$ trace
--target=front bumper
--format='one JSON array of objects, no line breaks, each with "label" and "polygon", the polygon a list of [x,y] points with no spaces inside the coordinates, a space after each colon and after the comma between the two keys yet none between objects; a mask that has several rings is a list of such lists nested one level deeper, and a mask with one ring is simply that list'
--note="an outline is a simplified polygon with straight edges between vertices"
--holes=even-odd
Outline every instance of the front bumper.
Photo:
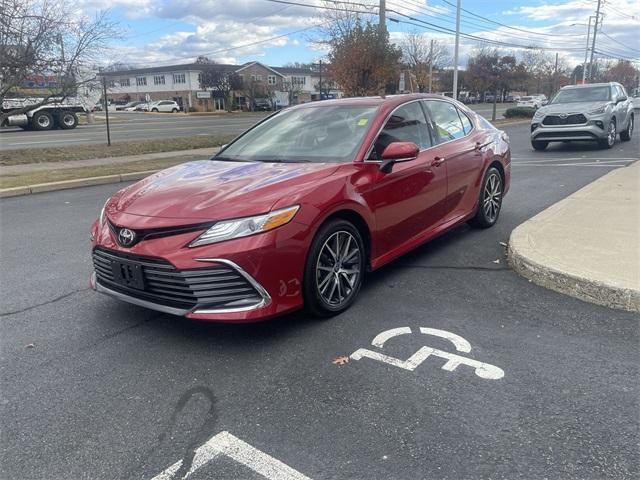
[{"label": "front bumper", "polygon": [[[108,226],[95,224],[92,229],[94,260],[94,271],[89,284],[97,291],[127,302],[159,311],[194,319],[223,322],[254,322],[284,314],[302,307],[303,303],[301,288],[307,244],[307,226],[294,221],[273,231],[252,236],[189,249],[188,244],[202,232],[192,232],[141,241],[131,248],[123,248],[116,243]],[[95,259],[95,251],[112,255],[117,262],[120,256],[126,264],[141,264],[144,280],[144,289],[125,288],[110,277],[109,263]],[[229,304],[222,304],[217,300],[234,288],[239,288],[248,294],[245,299],[231,298]],[[224,268],[225,281],[234,283],[216,284],[211,272],[217,268]],[[154,262],[167,269],[168,274],[158,270]],[[169,283],[162,283],[163,275],[170,275]],[[212,299],[217,301],[215,305],[211,306]],[[215,288],[227,289],[221,292]]]},{"label": "front bumper", "polygon": [[581,140],[586,141],[595,141],[607,138],[607,134],[606,127],[608,123],[603,117],[589,118],[586,123],[566,125],[545,125],[542,123],[544,119],[531,121],[531,141],[577,141]]}]

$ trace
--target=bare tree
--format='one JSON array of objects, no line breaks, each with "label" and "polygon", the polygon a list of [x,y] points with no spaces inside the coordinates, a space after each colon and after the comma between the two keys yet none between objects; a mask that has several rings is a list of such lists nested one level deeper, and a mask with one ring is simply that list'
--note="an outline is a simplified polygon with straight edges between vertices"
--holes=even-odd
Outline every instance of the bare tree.
[{"label": "bare tree", "polygon": [[[451,56],[449,48],[441,41],[433,38],[433,45],[430,39],[417,32],[412,32],[405,34],[400,44],[402,50],[404,63],[408,66],[415,78],[420,92],[426,92],[428,87],[430,71],[435,71],[440,69],[451,62]],[[432,69],[429,68],[432,62]]]},{"label": "bare tree", "polygon": [[241,77],[234,72],[227,70],[224,65],[219,65],[214,63],[201,61],[199,62],[202,66],[199,78],[200,87],[204,90],[210,89],[219,92],[223,95],[225,102],[225,107],[228,112],[232,111],[234,91],[243,88]]},{"label": "bare tree", "polygon": [[72,0],[0,0],[0,101],[15,94],[29,78],[34,76],[55,77],[56,83],[43,92],[39,102],[0,113],[0,125],[11,115],[20,114],[37,107],[75,95],[79,87],[98,82],[95,75],[87,75],[93,65],[103,57],[111,40],[121,37],[116,23],[109,19],[108,12],[98,12],[94,18],[88,18],[80,14]]}]

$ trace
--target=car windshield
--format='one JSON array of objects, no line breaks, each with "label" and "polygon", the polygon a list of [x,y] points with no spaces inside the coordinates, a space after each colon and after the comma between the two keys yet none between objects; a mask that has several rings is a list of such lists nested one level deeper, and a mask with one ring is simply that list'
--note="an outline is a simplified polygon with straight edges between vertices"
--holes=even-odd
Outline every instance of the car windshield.
[{"label": "car windshield", "polygon": [[217,160],[288,162],[302,162],[333,163],[351,161],[360,146],[376,112],[376,107],[368,107],[336,105],[283,110],[249,131],[212,159]]},{"label": "car windshield", "polygon": [[532,99],[532,97],[521,97],[521,99],[519,100],[524,101],[531,101]]},{"label": "car windshield", "polygon": [[557,104],[558,103],[586,102],[603,101],[607,101],[611,99],[611,89],[607,86],[599,86],[601,87],[579,88],[573,88],[560,91],[554,98],[551,103]]}]

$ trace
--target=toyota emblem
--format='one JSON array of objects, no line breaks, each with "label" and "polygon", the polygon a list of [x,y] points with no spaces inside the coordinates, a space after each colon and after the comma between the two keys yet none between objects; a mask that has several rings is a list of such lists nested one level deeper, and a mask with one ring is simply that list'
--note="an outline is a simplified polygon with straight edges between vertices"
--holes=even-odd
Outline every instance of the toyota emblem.
[{"label": "toyota emblem", "polygon": [[559,113],[559,117],[563,119],[565,119],[569,116],[565,113],[561,113],[560,115]]},{"label": "toyota emblem", "polygon": [[136,238],[135,232],[126,228],[124,228],[119,231],[118,236],[118,240],[121,245],[126,247],[131,246],[134,242]]}]

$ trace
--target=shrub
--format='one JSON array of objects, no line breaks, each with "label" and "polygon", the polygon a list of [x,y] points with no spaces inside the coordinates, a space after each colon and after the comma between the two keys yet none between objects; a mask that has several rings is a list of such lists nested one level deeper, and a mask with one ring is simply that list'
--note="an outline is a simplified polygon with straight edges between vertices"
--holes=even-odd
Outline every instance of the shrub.
[{"label": "shrub", "polygon": [[504,114],[504,118],[516,118],[520,117],[525,118],[532,118],[536,110],[534,108],[526,107],[514,107],[506,110]]}]

